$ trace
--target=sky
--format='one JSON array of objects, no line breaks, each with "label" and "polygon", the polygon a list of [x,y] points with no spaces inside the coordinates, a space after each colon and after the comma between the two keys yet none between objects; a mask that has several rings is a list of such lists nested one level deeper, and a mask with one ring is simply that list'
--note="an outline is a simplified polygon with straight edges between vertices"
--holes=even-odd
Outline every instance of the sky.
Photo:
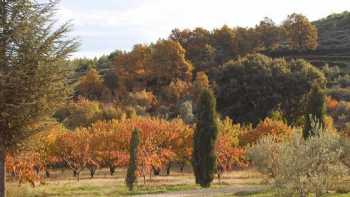
[{"label": "sky", "polygon": [[76,37],[80,40],[81,46],[78,52],[74,54],[74,57],[97,57],[111,52],[117,49],[124,50],[128,50],[132,49],[133,45],[140,43],[148,44],[156,41],[161,38],[167,38],[173,28],[189,28],[202,27],[208,29],[218,28],[226,24],[230,26],[252,27],[265,17],[273,19],[276,23],[280,23],[291,13],[300,13],[306,16],[313,21],[328,16],[329,14],[350,11],[350,0],[97,0],[61,0],[58,12],[58,19],[63,22],[70,20],[73,25],[73,29],[72,36]]}]

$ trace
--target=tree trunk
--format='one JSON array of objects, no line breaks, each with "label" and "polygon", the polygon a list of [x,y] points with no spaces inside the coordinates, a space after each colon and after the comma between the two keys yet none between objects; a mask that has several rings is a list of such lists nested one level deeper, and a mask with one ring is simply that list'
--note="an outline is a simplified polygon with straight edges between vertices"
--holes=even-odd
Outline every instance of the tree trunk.
[{"label": "tree trunk", "polygon": [[78,171],[76,173],[78,183],[80,180],[80,171]]},{"label": "tree trunk", "polygon": [[47,168],[45,171],[45,173],[47,178],[50,178],[50,172]]},{"label": "tree trunk", "polygon": [[90,178],[94,178],[94,176],[96,172],[97,167],[93,166],[92,166],[88,168],[90,172]]},{"label": "tree trunk", "polygon": [[166,171],[168,177],[170,174],[170,172],[172,164],[170,161],[167,167],[167,170]]},{"label": "tree trunk", "polygon": [[152,166],[152,169],[154,176],[159,176],[160,174],[161,169],[160,168],[156,168]]},{"label": "tree trunk", "polygon": [[115,172],[115,168],[116,170],[115,166],[110,166],[110,175],[113,176]]},{"label": "tree trunk", "polygon": [[217,173],[219,184],[221,184],[221,172],[219,172]]},{"label": "tree trunk", "polygon": [[5,151],[1,150],[0,151],[0,197],[6,197],[6,176],[5,159]]},{"label": "tree trunk", "polygon": [[185,162],[181,162],[180,165],[180,172],[183,173],[184,172]]}]

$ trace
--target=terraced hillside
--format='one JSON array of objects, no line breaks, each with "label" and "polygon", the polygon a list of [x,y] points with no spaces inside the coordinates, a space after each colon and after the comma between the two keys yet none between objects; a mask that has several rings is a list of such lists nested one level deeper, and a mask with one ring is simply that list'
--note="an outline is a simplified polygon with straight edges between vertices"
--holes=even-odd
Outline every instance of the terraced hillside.
[{"label": "terraced hillside", "polygon": [[273,57],[283,57],[287,59],[294,59],[301,58],[307,60],[324,71],[328,80],[328,91],[329,95],[339,100],[346,100],[350,101],[350,12],[345,12],[338,14],[333,14],[327,17],[314,22],[313,23],[317,27],[319,34],[319,46],[316,50],[304,51],[295,51],[284,49],[266,53],[266,55]]},{"label": "terraced hillside", "polygon": [[313,24],[317,27],[319,34],[319,49],[339,49],[350,48],[350,12],[347,11],[342,13],[329,15],[329,16],[320,20],[313,22]]}]

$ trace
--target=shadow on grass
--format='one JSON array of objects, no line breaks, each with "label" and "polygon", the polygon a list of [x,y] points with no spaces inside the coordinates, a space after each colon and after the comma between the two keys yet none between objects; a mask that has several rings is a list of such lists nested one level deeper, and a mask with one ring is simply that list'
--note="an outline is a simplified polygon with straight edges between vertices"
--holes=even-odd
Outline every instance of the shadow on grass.
[{"label": "shadow on grass", "polygon": [[143,195],[156,194],[160,194],[169,192],[184,191],[196,189],[200,188],[199,187],[195,185],[189,184],[180,184],[176,185],[160,185],[156,186],[146,185],[137,185],[133,191],[127,191],[127,190],[119,192],[120,195],[125,196]]}]

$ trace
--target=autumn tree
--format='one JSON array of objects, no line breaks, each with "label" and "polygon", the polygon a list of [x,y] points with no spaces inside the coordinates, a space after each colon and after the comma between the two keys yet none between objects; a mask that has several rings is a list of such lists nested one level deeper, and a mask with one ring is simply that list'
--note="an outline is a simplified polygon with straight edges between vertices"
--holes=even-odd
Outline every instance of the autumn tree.
[{"label": "autumn tree", "polygon": [[141,90],[143,91],[139,91],[131,92],[129,93],[126,98],[127,98],[124,102],[125,104],[123,105],[128,105],[133,108],[134,108],[137,114],[141,115],[145,115],[153,109],[155,108],[155,107],[158,103],[157,97],[151,91]]},{"label": "autumn tree", "polygon": [[127,171],[126,179],[126,183],[130,191],[134,190],[133,189],[134,182],[136,181],[137,177],[136,170],[137,172],[137,151],[139,143],[139,131],[138,129],[134,129],[132,135],[130,143],[129,164]]},{"label": "autumn tree", "polygon": [[246,166],[245,155],[245,151],[244,149],[237,146],[233,146],[230,141],[227,135],[228,134],[219,134],[215,147],[216,149],[217,161],[216,159],[217,165],[216,173],[220,182],[223,174],[223,173],[234,169],[235,168]]},{"label": "autumn tree", "polygon": [[318,32],[316,27],[304,16],[300,14],[292,13],[294,14],[289,15],[286,21],[284,22],[283,27],[285,31],[289,45],[290,48],[298,50],[303,50],[316,49],[318,45]]},{"label": "autumn tree", "polygon": [[180,80],[177,80],[173,81],[167,86],[162,90],[164,98],[169,102],[174,103],[185,99],[185,98],[190,96],[192,89],[192,84],[193,83]]},{"label": "autumn tree", "polygon": [[145,89],[147,84],[149,83],[149,76],[151,73],[149,64],[150,62],[151,48],[146,45],[135,45],[132,51],[122,53],[116,56],[114,63],[114,72],[118,78],[116,83],[118,92],[118,97],[122,97],[131,91],[139,91]]},{"label": "autumn tree", "polygon": [[[309,95],[306,112],[305,115],[305,120],[303,133],[303,137],[306,139],[310,137],[311,136],[317,135],[318,134],[313,132],[318,129],[316,128],[312,128],[316,126],[320,126],[323,128],[325,127],[326,109],[325,95],[321,87],[317,85],[314,85]],[[316,123],[320,125],[315,125]]]},{"label": "autumn tree", "polygon": [[79,94],[84,97],[91,100],[97,100],[102,98],[103,92],[104,87],[103,80],[99,74],[95,69],[91,69],[85,74],[87,75],[82,76],[80,79],[78,90],[79,90]]},{"label": "autumn tree", "polygon": [[56,149],[56,144],[55,146],[56,139],[66,132],[66,129],[61,125],[57,123],[55,123],[46,128],[27,139],[22,146],[23,151],[21,152],[26,152],[33,153],[45,172],[46,177],[50,177],[49,166],[54,163],[60,162],[60,160],[55,153]]},{"label": "autumn tree", "polygon": [[44,166],[41,165],[39,157],[40,157],[37,153],[33,152],[32,152],[23,151],[14,153],[10,154],[7,154],[6,161],[6,171],[13,176],[17,180],[20,185],[22,184],[29,183],[32,187],[36,186],[38,182],[43,182],[43,177],[41,173],[39,172],[43,171],[44,167]]},{"label": "autumn tree", "polygon": [[211,32],[205,29],[201,28],[195,28],[194,30],[184,29],[185,30],[174,29],[170,35],[169,38],[180,43],[182,47],[186,50],[186,59],[190,60],[194,67],[194,72],[205,71],[210,71],[211,67],[215,66],[215,59],[216,51],[211,42]]},{"label": "autumn tree", "polygon": [[245,166],[246,163],[244,158],[245,154],[245,150],[239,147],[239,137],[244,128],[241,127],[240,124],[234,124],[232,120],[227,116],[225,119],[218,121],[218,130],[219,128],[218,138],[216,142],[215,149],[217,157],[217,168],[216,172],[219,180],[220,181],[223,173],[231,170],[236,167],[240,167]]},{"label": "autumn tree", "polygon": [[129,131],[129,127],[127,125],[123,124],[118,120],[114,120],[110,121],[99,121],[95,123],[90,127],[88,128],[88,132],[92,134],[91,139],[91,146],[93,146],[95,150],[94,150],[96,155],[97,161],[101,167],[109,168],[111,176],[115,173],[117,167],[125,167],[128,161],[127,156],[128,143],[130,136],[131,127]]},{"label": "autumn tree", "polygon": [[67,58],[77,47],[75,40],[66,37],[71,28],[70,24],[66,23],[60,26],[54,25],[54,11],[56,7],[56,1],[51,1],[48,3],[39,3],[29,0],[7,1],[3,0],[0,3],[0,86],[1,91],[0,96],[0,106],[1,110],[0,117],[0,196],[5,196],[5,159],[7,151],[35,132],[34,124],[45,118],[54,110],[56,105],[61,102],[66,91],[64,85],[64,78],[66,73],[66,69],[62,67],[63,60]]},{"label": "autumn tree", "polygon": [[151,60],[151,64],[152,80],[150,84],[154,90],[159,90],[163,86],[169,85],[172,81],[176,79],[188,82],[192,80],[192,64],[185,59],[185,50],[178,42],[169,40],[160,40],[152,46]]},{"label": "autumn tree", "polygon": [[216,162],[215,145],[218,133],[218,127],[216,109],[216,101],[214,96],[212,92],[208,89],[204,89],[201,94],[198,104],[197,121],[196,130],[194,134],[193,143],[192,165],[194,170],[194,174],[196,179],[196,183],[201,185],[203,187],[209,187],[214,178],[214,176],[216,169]]},{"label": "autumn tree", "polygon": [[256,142],[264,137],[269,136],[277,142],[281,142],[285,139],[291,137],[293,133],[293,129],[284,122],[281,120],[275,120],[268,118],[267,118],[262,121],[254,128],[250,129],[246,132],[242,132],[239,137],[240,141],[240,144],[243,146],[250,144],[255,144]]},{"label": "autumn tree", "polygon": [[82,129],[78,129],[73,132],[67,132],[56,139],[55,145],[56,149],[56,153],[55,154],[59,157],[65,162],[66,166],[72,170],[78,181],[80,180],[80,172],[86,168],[91,159],[91,153],[92,149],[89,142],[91,136],[83,127]]}]

